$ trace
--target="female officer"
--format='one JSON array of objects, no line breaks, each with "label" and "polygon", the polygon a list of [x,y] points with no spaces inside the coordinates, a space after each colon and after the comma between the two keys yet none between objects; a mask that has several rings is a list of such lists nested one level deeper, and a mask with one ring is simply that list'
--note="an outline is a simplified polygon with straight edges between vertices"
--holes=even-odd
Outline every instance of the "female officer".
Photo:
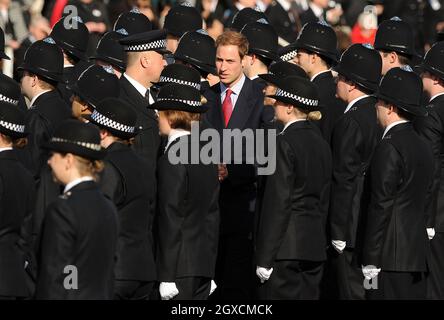
[{"label": "female officer", "polygon": [[36,299],[112,299],[114,278],[113,273],[117,234],[117,212],[112,202],[105,198],[95,181],[96,174],[103,168],[102,160],[105,154],[100,145],[100,132],[95,126],[75,120],[66,120],[56,129],[52,138],[43,146],[52,151],[48,163],[56,180],[65,186],[63,194],[47,208],[43,225],[39,253],[39,271],[36,290]]}]

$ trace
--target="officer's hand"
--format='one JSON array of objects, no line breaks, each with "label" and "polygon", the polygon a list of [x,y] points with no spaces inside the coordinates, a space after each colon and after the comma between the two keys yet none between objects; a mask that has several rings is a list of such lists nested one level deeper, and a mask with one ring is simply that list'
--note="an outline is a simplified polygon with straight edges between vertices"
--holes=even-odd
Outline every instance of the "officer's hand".
[{"label": "officer's hand", "polygon": [[269,279],[273,271],[273,268],[266,268],[258,266],[257,265],[256,274],[259,278],[261,281],[261,283],[263,283]]},{"label": "officer's hand", "polygon": [[346,241],[338,240],[332,240],[332,244],[334,249],[339,253],[341,254],[345,248],[346,246]]}]

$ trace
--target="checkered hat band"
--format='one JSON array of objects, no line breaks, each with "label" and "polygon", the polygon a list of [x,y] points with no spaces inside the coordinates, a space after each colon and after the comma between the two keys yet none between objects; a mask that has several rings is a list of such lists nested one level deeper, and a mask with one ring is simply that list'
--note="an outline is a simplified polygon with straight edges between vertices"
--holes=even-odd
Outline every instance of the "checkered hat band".
[{"label": "checkered hat band", "polygon": [[125,51],[136,51],[134,52],[141,51],[147,51],[155,49],[166,49],[166,39],[161,39],[163,40],[156,40],[156,41],[144,44],[133,45],[125,46]]},{"label": "checkered hat band", "polygon": [[292,50],[294,51],[291,51],[285,54],[280,57],[283,61],[287,62],[292,59],[297,55],[297,50]]},{"label": "checkered hat band", "polygon": [[11,131],[17,132],[20,133],[24,133],[25,129],[25,125],[19,125],[8,122],[1,120],[0,121],[0,126],[1,126]]},{"label": "checkered hat band", "polygon": [[314,99],[310,99],[298,96],[287,92],[283,90],[278,88],[276,94],[276,96],[284,97],[292,99],[302,103],[305,105],[314,107],[318,106],[319,101]]},{"label": "checkered hat band", "polygon": [[56,137],[52,137],[54,138],[51,138],[51,142],[55,142],[64,143],[74,144],[88,149],[96,151],[100,151],[101,150],[101,146],[100,144],[96,144],[78,141],[76,141],[60,138]]},{"label": "checkered hat band", "polygon": [[5,96],[1,94],[0,95],[0,101],[3,101],[14,105],[18,105],[18,103],[19,101]]},{"label": "checkered hat band", "polygon": [[161,76],[159,82],[164,82],[175,83],[190,86],[198,90],[200,90],[201,86],[200,83],[196,83],[188,81],[177,79],[169,77]]},{"label": "checkered hat band", "polygon": [[191,106],[197,107],[201,106],[201,102],[200,101],[186,100],[181,99],[167,98],[158,98],[157,101],[170,101],[179,102],[187,104]]},{"label": "checkered hat band", "polygon": [[123,132],[130,133],[134,133],[135,129],[135,127],[122,124],[115,121],[101,114],[95,110],[94,111],[91,115],[91,118],[98,123],[108,128],[110,128]]}]

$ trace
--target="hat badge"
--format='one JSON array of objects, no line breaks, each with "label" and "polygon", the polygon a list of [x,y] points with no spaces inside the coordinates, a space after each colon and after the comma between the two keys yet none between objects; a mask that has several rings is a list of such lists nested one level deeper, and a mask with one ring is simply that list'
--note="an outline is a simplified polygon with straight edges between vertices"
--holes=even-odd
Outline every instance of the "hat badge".
[{"label": "hat badge", "polygon": [[56,44],[56,43],[52,37],[48,37],[42,40],[45,41],[43,42],[50,44]]},{"label": "hat badge", "polygon": [[117,30],[116,31],[116,32],[122,35],[126,35],[125,36],[129,35],[126,29],[122,28],[121,28]]}]

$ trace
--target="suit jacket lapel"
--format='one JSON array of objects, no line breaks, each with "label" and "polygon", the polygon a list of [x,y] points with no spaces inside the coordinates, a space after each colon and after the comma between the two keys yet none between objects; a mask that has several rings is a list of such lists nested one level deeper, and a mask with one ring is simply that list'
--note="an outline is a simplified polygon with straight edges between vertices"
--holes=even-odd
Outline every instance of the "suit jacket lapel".
[{"label": "suit jacket lapel", "polygon": [[214,103],[210,104],[212,108],[208,113],[208,120],[216,130],[221,130],[225,128],[223,114],[222,114],[221,93],[220,86],[221,85],[217,84],[210,88],[214,91],[214,92],[213,98],[215,99]]}]

